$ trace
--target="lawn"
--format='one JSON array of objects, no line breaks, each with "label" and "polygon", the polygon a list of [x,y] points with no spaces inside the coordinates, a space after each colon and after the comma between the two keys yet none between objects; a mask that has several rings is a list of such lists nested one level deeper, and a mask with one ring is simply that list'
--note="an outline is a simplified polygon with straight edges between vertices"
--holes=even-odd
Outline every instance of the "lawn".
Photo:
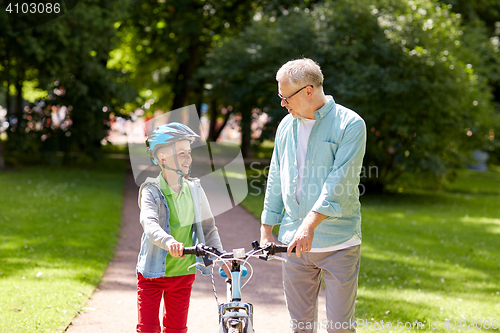
[{"label": "lawn", "polygon": [[[500,255],[499,249],[500,223],[500,172],[497,168],[492,171],[482,173],[460,169],[455,182],[448,185],[445,191],[437,192],[416,191],[408,193],[369,195],[362,196],[362,230],[363,236],[361,265],[356,310],[356,316],[360,325],[358,332],[386,331],[401,332],[458,332],[460,327],[465,331],[497,331],[500,324]],[[263,199],[262,193],[246,199],[243,203],[253,215],[260,216]]]},{"label": "lawn", "polygon": [[0,333],[63,332],[69,323],[82,308],[100,281],[104,271],[113,255],[119,232],[126,165],[124,160],[107,160],[89,167],[31,167],[0,172],[0,302]]}]

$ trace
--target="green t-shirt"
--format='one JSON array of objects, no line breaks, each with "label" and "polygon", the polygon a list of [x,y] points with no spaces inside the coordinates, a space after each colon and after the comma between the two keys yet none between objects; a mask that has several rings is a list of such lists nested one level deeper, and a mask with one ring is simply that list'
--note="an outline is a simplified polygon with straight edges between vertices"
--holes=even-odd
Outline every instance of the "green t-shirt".
[{"label": "green t-shirt", "polygon": [[[183,243],[184,247],[193,246],[192,234],[192,230],[194,218],[194,207],[189,186],[184,179],[179,194],[171,189],[161,175],[160,187],[166,199],[170,214],[169,222],[170,222],[171,235],[179,242]],[[196,272],[195,266],[188,271],[187,268],[196,262],[196,257],[188,254],[183,260],[178,257],[172,257],[169,252],[166,259],[166,276],[171,277],[188,275]]]}]

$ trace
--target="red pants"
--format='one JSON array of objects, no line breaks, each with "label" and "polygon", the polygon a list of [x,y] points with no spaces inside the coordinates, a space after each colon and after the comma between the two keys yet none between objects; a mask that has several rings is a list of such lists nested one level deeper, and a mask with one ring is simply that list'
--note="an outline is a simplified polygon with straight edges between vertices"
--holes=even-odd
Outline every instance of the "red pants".
[{"label": "red pants", "polygon": [[[138,313],[139,319],[137,327],[137,332],[146,333],[187,333],[187,319],[192,286],[195,279],[195,274],[191,274],[177,277],[164,277],[152,279],[144,278],[139,272],[137,285],[138,301]],[[160,305],[162,296],[164,300],[163,323],[163,330],[160,325],[159,314]]]}]

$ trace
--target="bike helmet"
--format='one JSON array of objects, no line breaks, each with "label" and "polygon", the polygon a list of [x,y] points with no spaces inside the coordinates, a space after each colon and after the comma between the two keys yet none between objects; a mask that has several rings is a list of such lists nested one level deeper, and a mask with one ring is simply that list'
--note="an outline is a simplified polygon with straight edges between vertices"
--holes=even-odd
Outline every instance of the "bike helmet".
[{"label": "bike helmet", "polygon": [[146,141],[147,150],[146,150],[155,165],[159,165],[155,155],[156,151],[159,147],[171,144],[178,141],[187,140],[193,142],[200,137],[187,126],[183,124],[174,122],[172,123],[158,126],[155,130],[152,131]]}]

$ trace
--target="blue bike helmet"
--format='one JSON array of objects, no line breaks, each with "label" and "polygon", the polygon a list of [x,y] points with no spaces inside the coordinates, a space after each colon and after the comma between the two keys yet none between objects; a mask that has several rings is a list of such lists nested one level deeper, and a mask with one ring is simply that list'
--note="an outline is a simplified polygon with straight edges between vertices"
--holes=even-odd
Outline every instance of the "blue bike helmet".
[{"label": "blue bike helmet", "polygon": [[174,122],[172,123],[158,126],[157,128],[150,133],[146,141],[147,150],[146,150],[155,165],[159,165],[155,155],[156,151],[159,147],[171,144],[178,141],[187,140],[193,142],[200,137],[187,126],[183,124]]}]

